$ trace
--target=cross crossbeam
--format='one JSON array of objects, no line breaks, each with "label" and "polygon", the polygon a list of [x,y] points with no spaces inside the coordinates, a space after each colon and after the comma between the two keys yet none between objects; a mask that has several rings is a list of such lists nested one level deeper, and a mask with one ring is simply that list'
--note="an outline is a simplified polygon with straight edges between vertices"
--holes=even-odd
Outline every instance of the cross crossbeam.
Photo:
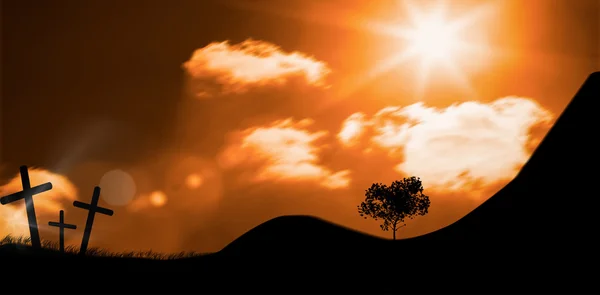
[{"label": "cross crossbeam", "polygon": [[83,255],[86,253],[91,233],[95,215],[96,213],[100,213],[105,215],[112,216],[114,212],[112,210],[98,206],[99,199],[100,193],[100,187],[96,186],[94,189],[91,202],[88,204],[78,201],[73,201],[73,206],[86,210],[88,210],[88,214],[83,236],[82,243],[80,249],[80,254]]},{"label": "cross crossbeam", "polygon": [[41,242],[37,224],[37,220],[33,200],[33,196],[52,189],[52,184],[49,182],[32,188],[30,182],[27,166],[20,166],[20,173],[22,185],[22,191],[0,198],[0,204],[5,205],[15,202],[22,199],[25,201],[27,215],[29,227],[31,242],[33,248],[41,248]]},{"label": "cross crossbeam", "polygon": [[3,205],[9,204],[13,202],[18,201],[25,198],[28,195],[35,195],[52,189],[52,184],[50,183],[44,183],[44,184],[36,186],[32,188],[11,194],[4,197],[0,198],[0,203]]},{"label": "cross crossbeam", "polygon": [[71,224],[66,224],[64,220],[64,210],[60,210],[59,215],[59,222],[48,222],[49,226],[59,227],[59,251],[64,254],[64,230],[67,229],[71,229],[75,230],[78,226]]},{"label": "cross crossbeam", "polygon": [[114,210],[107,209],[102,207],[98,207],[97,204],[94,208],[92,204],[89,204],[78,201],[74,201],[73,204],[74,206],[85,210],[94,211],[97,213],[100,213],[105,215],[112,216],[114,212],[112,211]]}]

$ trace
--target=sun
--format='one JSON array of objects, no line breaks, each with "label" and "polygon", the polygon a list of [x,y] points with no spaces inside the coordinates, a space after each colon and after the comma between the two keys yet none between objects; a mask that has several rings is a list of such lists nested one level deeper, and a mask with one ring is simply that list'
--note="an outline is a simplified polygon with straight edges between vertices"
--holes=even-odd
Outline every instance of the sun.
[{"label": "sun", "polygon": [[452,26],[443,18],[434,16],[422,20],[415,25],[414,29],[406,32],[404,36],[409,42],[410,46],[408,50],[411,54],[418,54],[422,60],[429,62],[438,61],[444,61],[452,58],[453,51],[456,50],[460,43],[460,40]]},{"label": "sun", "polygon": [[460,63],[466,58],[472,58],[475,54],[490,50],[485,44],[475,42],[465,38],[477,28],[477,21],[490,11],[492,7],[487,5],[478,6],[469,13],[457,18],[449,18],[447,11],[447,2],[440,1],[434,8],[422,11],[418,6],[402,0],[404,18],[399,15],[399,19],[409,19],[406,25],[395,25],[376,23],[370,23],[369,28],[372,32],[390,37],[391,42],[398,41],[398,52],[378,63],[367,76],[372,79],[397,67],[404,62],[411,62],[417,65],[416,71],[412,70],[417,79],[416,92],[422,96],[432,70],[440,71],[441,70],[450,71],[451,76],[466,89],[471,89],[468,81],[460,67]]}]

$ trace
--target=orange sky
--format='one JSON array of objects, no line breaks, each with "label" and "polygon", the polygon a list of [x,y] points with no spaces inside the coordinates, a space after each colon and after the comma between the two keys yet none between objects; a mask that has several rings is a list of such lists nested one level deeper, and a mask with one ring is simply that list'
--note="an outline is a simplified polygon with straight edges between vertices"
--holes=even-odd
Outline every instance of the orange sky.
[{"label": "orange sky", "polygon": [[[431,63],[430,75],[420,76],[419,55],[411,56],[401,63],[390,63],[412,44],[392,34],[411,25],[408,10],[400,1],[287,1],[229,1],[220,5],[249,17],[240,26],[222,24],[232,33],[189,48],[186,59],[168,65],[181,71],[181,96],[165,98],[174,106],[175,123],[154,140],[166,142],[162,149],[131,148],[140,160],[132,161],[109,160],[77,156],[99,144],[100,135],[109,137],[114,123],[107,119],[91,125],[96,138],[81,138],[68,132],[60,135],[73,145],[52,164],[37,163],[34,156],[10,154],[10,146],[1,169],[5,178],[0,189],[3,195],[19,190],[20,182],[14,178],[20,164],[32,165],[32,185],[52,180],[55,189],[35,197],[40,225],[57,218],[59,208],[65,208],[67,223],[83,224],[85,213],[69,205],[73,199],[89,201],[94,185],[102,186],[102,206],[113,208],[115,216],[97,216],[90,245],[119,250],[151,248],[158,251],[216,251],[246,231],[264,221],[283,214],[311,214],[375,235],[390,237],[373,222],[361,219],[356,210],[371,182],[388,182],[410,175],[420,176],[432,203],[429,214],[411,221],[398,233],[400,238],[423,234],[452,223],[492,195],[515,175],[588,74],[600,68],[598,40],[599,30],[597,1],[573,1],[568,11],[566,1],[551,0],[521,1],[449,1],[447,19],[461,21],[473,16],[473,20],[461,30],[461,38],[477,46],[477,51],[460,51]],[[0,207],[0,234],[27,234],[25,211],[21,204]],[[410,5],[428,15],[439,4],[433,1],[412,1]],[[138,98],[140,119],[153,102]],[[54,230],[41,225],[42,238],[57,239]],[[67,231],[69,243],[79,243],[81,231]],[[4,100],[21,97],[16,90]],[[147,124],[160,124],[149,116]],[[16,126],[2,122],[6,130]],[[105,114],[118,111],[106,107]],[[118,152],[99,149],[108,155]],[[114,144],[128,144],[126,139]]]}]

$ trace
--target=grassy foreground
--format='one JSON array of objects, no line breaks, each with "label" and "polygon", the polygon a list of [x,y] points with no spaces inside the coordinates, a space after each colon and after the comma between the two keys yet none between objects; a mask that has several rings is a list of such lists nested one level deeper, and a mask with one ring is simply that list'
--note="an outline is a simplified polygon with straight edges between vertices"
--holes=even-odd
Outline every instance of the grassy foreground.
[{"label": "grassy foreground", "polygon": [[[137,258],[161,260],[169,260],[187,258],[197,257],[205,255],[205,253],[190,252],[164,253],[156,252],[151,250],[118,252],[114,252],[99,248],[88,248],[86,253],[88,256],[122,258]],[[31,242],[30,237],[25,237],[21,236],[17,237],[10,235],[6,235],[0,242],[0,246],[6,245],[27,246],[31,246]],[[42,240],[42,248],[48,250],[59,251],[59,243],[54,241]],[[79,247],[72,245],[65,245],[65,254],[77,254],[79,251]]]}]

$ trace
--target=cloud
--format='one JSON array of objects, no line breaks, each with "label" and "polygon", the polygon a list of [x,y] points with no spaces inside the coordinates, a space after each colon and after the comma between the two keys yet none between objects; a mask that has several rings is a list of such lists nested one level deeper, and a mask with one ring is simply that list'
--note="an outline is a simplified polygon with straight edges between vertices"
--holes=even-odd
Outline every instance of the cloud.
[{"label": "cloud", "polygon": [[236,140],[228,147],[224,151],[220,156],[223,167],[228,168],[245,164],[254,164],[260,167],[253,179],[255,181],[297,181],[306,180],[315,182],[325,188],[334,189],[347,187],[350,183],[349,170],[343,170],[334,172],[318,163],[320,148],[315,142],[328,135],[327,131],[310,132],[306,128],[314,123],[308,118],[295,123],[290,117],[289,119],[276,121],[266,126],[250,128],[239,133]]},{"label": "cloud", "polygon": [[[542,123],[549,123],[553,118],[552,114],[531,99],[511,96],[488,103],[471,101],[440,108],[428,107],[422,102],[403,107],[394,106],[383,108],[367,121],[362,113],[351,115],[343,124],[338,136],[339,140],[346,145],[350,142],[364,142],[365,135],[370,137],[363,151],[370,151],[375,147],[388,152],[391,157],[397,158],[400,163],[395,166],[395,170],[403,174],[420,176],[427,186],[447,191],[470,190],[481,190],[488,186],[513,177],[530,156],[529,145],[538,139],[530,137],[530,129]],[[371,132],[354,132],[368,127]]]},{"label": "cloud", "polygon": [[[76,199],[78,193],[76,188],[67,177],[41,168],[29,168],[30,183],[32,187],[48,182],[52,183],[53,187],[52,189],[34,196],[34,201],[36,213],[38,217],[44,214],[50,214],[58,216],[59,210],[63,209],[62,202]],[[21,200],[14,203],[5,205],[0,208],[0,234],[5,235],[9,233],[16,236],[21,235],[29,235],[28,224],[24,201]],[[18,174],[5,184],[0,187],[0,195],[5,196],[22,190],[20,174]],[[39,223],[40,228],[43,227],[43,223]]]},{"label": "cloud", "polygon": [[343,145],[348,147],[355,146],[360,138],[364,134],[366,127],[370,125],[364,113],[354,113],[347,118],[343,123],[340,131],[337,135],[338,139]]},{"label": "cloud", "polygon": [[211,43],[204,47],[196,50],[188,61],[183,64],[184,68],[191,77],[198,80],[211,80],[215,83],[200,83],[195,93],[199,97],[208,97],[223,93],[243,93],[252,87],[270,85],[282,85],[290,82],[291,78],[302,78],[305,83],[318,87],[326,87],[324,79],[331,71],[325,63],[299,52],[286,52],[276,45],[263,41],[249,39],[237,44],[231,45],[228,41]]}]

